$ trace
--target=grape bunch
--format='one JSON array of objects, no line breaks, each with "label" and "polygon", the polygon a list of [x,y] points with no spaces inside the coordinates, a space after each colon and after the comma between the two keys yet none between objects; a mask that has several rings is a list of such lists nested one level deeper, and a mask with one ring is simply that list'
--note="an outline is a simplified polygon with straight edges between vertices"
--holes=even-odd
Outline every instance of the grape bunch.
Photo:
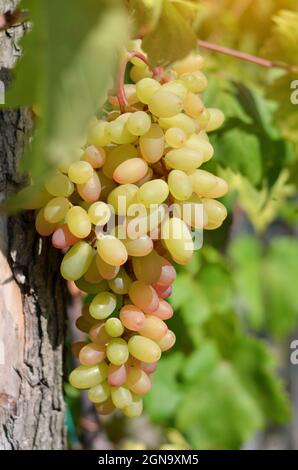
[{"label": "grape bunch", "polygon": [[[76,160],[69,164],[63,161],[46,181],[44,189],[37,194],[31,187],[32,200],[37,201],[36,230],[42,236],[51,236],[53,246],[64,251],[61,267],[61,275],[88,295],[76,324],[87,339],[73,344],[73,353],[81,364],[70,373],[70,384],[79,389],[87,389],[89,398],[100,414],[110,414],[116,407],[129,417],[140,416],[143,406],[142,397],[149,392],[152,384],[151,377],[163,352],[171,348],[175,342],[175,335],[165,322],[173,316],[173,309],[166,299],[170,296],[176,273],[173,262],[183,265],[191,260],[194,249],[192,230],[215,229],[222,224],[227,214],[225,206],[216,199],[225,195],[228,189],[226,181],[200,168],[214,155],[207,134],[222,125],[224,118],[221,110],[205,107],[201,95],[208,85],[206,76],[202,73],[203,59],[196,54],[176,63],[169,70],[155,69],[151,71],[145,61],[136,56],[131,58],[131,78],[134,83],[123,84],[117,95],[111,94],[107,101],[105,119],[93,119],[85,143]],[[181,210],[170,214],[166,208],[173,204]],[[191,207],[182,218],[186,206]],[[112,229],[106,229],[113,219]],[[198,207],[201,215],[197,217]]]}]

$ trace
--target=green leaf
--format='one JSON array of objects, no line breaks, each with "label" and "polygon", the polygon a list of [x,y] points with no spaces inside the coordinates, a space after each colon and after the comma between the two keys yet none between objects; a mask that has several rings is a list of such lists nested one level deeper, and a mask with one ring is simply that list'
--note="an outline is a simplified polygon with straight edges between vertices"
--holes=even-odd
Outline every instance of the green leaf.
[{"label": "green leaf", "polygon": [[32,146],[27,152],[23,160],[23,170],[29,170],[35,180],[42,179],[47,169],[64,160],[71,160],[81,145],[90,119],[104,101],[118,60],[117,54],[121,46],[125,43],[127,29],[125,16],[118,1],[99,0],[84,0],[73,2],[70,13],[69,3],[56,0],[46,0],[38,2],[31,0],[24,0],[22,8],[28,8],[33,25],[32,31],[27,34],[23,42],[24,55],[17,65],[15,72],[16,78],[11,89],[8,93],[7,102],[8,106],[37,105],[41,116]]},{"label": "green leaf", "polygon": [[150,392],[150,395],[145,397],[145,409],[152,419],[157,422],[163,422],[170,419],[175,415],[178,405],[183,397],[180,384],[178,382],[178,375],[184,361],[184,355],[180,352],[174,352],[164,357],[159,361],[157,369],[154,374],[153,388]]},{"label": "green leaf", "polygon": [[155,28],[159,19],[162,9],[162,4],[163,0],[128,0],[128,4],[130,9],[132,13],[132,17],[136,34],[137,35],[141,34],[142,35],[147,34]]},{"label": "green leaf", "polygon": [[216,366],[219,360],[219,353],[215,343],[210,340],[205,340],[201,347],[193,351],[193,353],[186,358],[184,366],[182,370],[182,375],[183,379],[187,382],[195,382],[197,379],[197,377],[202,377],[209,374],[212,369]]},{"label": "green leaf", "polygon": [[183,400],[177,410],[176,427],[184,433],[194,449],[237,449],[253,435],[263,424],[262,416],[257,404],[243,385],[233,367],[227,363],[218,362],[217,366],[212,368],[209,372],[197,377],[197,381],[186,388]]},{"label": "green leaf", "polygon": [[144,37],[142,44],[143,49],[148,55],[151,66],[165,66],[187,55],[190,51],[196,47],[196,37],[189,23],[180,13],[178,8],[173,3],[168,0],[163,0],[162,11],[155,29]]}]

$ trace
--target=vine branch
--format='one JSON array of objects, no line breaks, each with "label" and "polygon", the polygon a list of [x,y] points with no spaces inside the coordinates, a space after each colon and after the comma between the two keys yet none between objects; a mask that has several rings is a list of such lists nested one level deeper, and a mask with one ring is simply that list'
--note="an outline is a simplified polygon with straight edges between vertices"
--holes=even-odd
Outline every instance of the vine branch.
[{"label": "vine branch", "polygon": [[198,45],[203,48],[211,51],[231,56],[239,59],[245,61],[267,68],[278,68],[283,69],[291,73],[298,73],[298,66],[294,66],[281,62],[272,61],[267,59],[263,58],[247,53],[232,49],[227,47],[219,46],[219,45],[202,40],[198,40]]}]

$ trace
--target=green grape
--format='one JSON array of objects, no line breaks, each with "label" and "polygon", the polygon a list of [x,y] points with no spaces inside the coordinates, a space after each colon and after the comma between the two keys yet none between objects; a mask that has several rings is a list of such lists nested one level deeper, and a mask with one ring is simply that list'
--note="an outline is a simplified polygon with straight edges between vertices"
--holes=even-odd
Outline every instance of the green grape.
[{"label": "green grape", "polygon": [[158,121],[160,127],[164,129],[168,129],[173,127],[182,129],[185,133],[188,136],[194,133],[196,129],[196,125],[194,120],[190,117],[183,113],[179,113],[172,117],[166,118],[160,118]]},{"label": "green grape", "polygon": [[168,128],[165,134],[165,139],[167,144],[171,147],[175,148],[179,148],[183,146],[183,145],[186,141],[187,137],[185,133],[182,129],[178,128]]},{"label": "green grape", "polygon": [[104,381],[107,377],[108,372],[108,368],[107,363],[103,362],[99,364],[94,366],[86,366],[82,365],[78,367],[72,371],[69,377],[69,381],[72,386],[79,389],[86,389],[94,387]]},{"label": "green grape", "polygon": [[187,226],[184,221],[176,217],[171,218],[167,218],[167,220],[163,222],[162,227],[162,237],[167,248],[173,258],[177,263],[182,264],[186,264],[191,260],[193,253],[194,248],[191,234]]},{"label": "green grape", "polygon": [[227,211],[225,206],[220,202],[216,200],[212,199],[202,199],[202,204],[203,202],[204,209],[206,212],[206,216],[208,223],[212,225],[217,226],[223,222],[227,216]]},{"label": "green grape", "polygon": [[130,354],[137,359],[141,361],[146,363],[150,363],[155,362],[159,360],[161,356],[161,352],[160,348],[155,341],[145,337],[136,335],[130,338],[128,342],[128,349]]},{"label": "green grape", "polygon": [[212,174],[204,170],[197,169],[190,173],[189,174],[189,178],[192,182],[193,190],[198,196],[207,197],[213,197],[208,195],[213,193],[212,192],[216,186],[217,182],[216,177]]},{"label": "green grape", "polygon": [[96,257],[96,255],[94,255],[91,263],[88,269],[88,271],[84,274],[84,278],[88,283],[95,284],[100,283],[103,279],[100,274],[97,268]]},{"label": "green grape", "polygon": [[162,89],[173,93],[180,97],[183,101],[185,97],[188,91],[187,92],[187,88],[185,85],[182,80],[173,80],[163,84]]},{"label": "green grape", "polygon": [[65,217],[70,207],[70,202],[64,197],[57,197],[52,199],[46,204],[46,205],[44,209],[44,217],[47,222],[52,223],[57,223],[63,220]]},{"label": "green grape", "polygon": [[160,277],[161,273],[161,258],[159,254],[154,250],[147,255],[141,258],[137,257],[132,259],[132,263],[135,276],[140,281],[146,284],[153,284],[157,283]]},{"label": "green grape", "polygon": [[124,329],[123,325],[119,318],[109,318],[105,323],[105,329],[108,334],[112,337],[119,337],[123,334],[124,330]]},{"label": "green grape", "polygon": [[135,239],[129,239],[123,240],[124,245],[125,245],[127,252],[129,256],[139,257],[143,257],[149,254],[153,249],[153,242],[151,238],[147,235],[144,235],[140,237]]},{"label": "green grape", "polygon": [[139,141],[141,153],[143,158],[149,163],[155,163],[160,160],[163,154],[164,150],[164,134],[161,128],[157,124],[153,123],[147,133],[140,137]]},{"label": "green grape", "polygon": [[66,222],[71,233],[79,238],[85,238],[90,234],[91,230],[91,222],[87,212],[83,208],[79,206],[73,206],[67,213],[66,218]]},{"label": "green grape", "polygon": [[148,77],[152,77],[152,73],[149,69],[148,66],[143,67],[135,66],[135,65],[131,68],[130,72],[130,76],[132,80],[136,83],[141,80]]},{"label": "green grape", "polygon": [[159,90],[161,87],[160,83],[155,80],[151,78],[142,78],[136,85],[136,93],[138,98],[142,103],[147,104],[148,104],[155,92]]},{"label": "green grape", "polygon": [[45,189],[52,195],[58,197],[68,197],[72,194],[74,190],[74,186],[73,184],[67,176],[60,173],[56,173],[47,180],[45,184]]},{"label": "green grape", "polygon": [[138,201],[142,204],[147,208],[154,204],[162,204],[167,198],[169,194],[169,189],[167,184],[164,180],[160,179],[156,179],[146,183],[140,187],[137,195]]},{"label": "green grape", "polygon": [[102,292],[95,296],[90,305],[89,310],[91,316],[97,319],[101,320],[106,318],[112,314],[116,308],[117,302],[116,296],[110,292],[106,291],[107,292]]},{"label": "green grape", "polygon": [[188,199],[191,195],[193,191],[193,186],[191,178],[184,172],[180,170],[172,170],[168,176],[168,183],[169,189],[171,193],[174,198],[182,201]]},{"label": "green grape", "polygon": [[187,88],[190,92],[196,93],[200,93],[204,91],[208,86],[208,81],[206,77],[201,71],[196,71],[198,72],[187,73],[181,74],[180,78],[185,84]]},{"label": "green grape", "polygon": [[195,72],[201,70],[204,64],[204,58],[201,56],[197,54],[191,54],[184,58],[184,59],[173,64],[173,69],[177,74],[190,73]]},{"label": "green grape", "polygon": [[69,167],[68,172],[68,176],[70,180],[74,183],[79,184],[83,184],[87,182],[93,175],[94,170],[92,166],[88,162],[84,161],[79,161],[72,163]]},{"label": "green grape", "polygon": [[192,92],[188,92],[184,99],[183,103],[183,107],[186,114],[193,118],[195,118],[199,116],[203,110],[204,109],[204,105],[200,97]]},{"label": "green grape", "polygon": [[130,278],[123,267],[121,267],[119,271],[114,277],[114,278],[108,281],[109,286],[111,290],[115,293],[119,295],[123,295],[128,294],[130,286],[132,282]]},{"label": "green grape", "polygon": [[87,139],[87,143],[90,145],[94,145],[97,147],[104,147],[107,145],[111,142],[106,133],[107,122],[101,121],[97,121],[96,123],[91,125],[88,134]]},{"label": "green grape", "polygon": [[118,144],[128,144],[133,142],[136,140],[136,136],[130,133],[128,129],[127,124],[124,119],[123,119],[118,118],[113,121],[109,122],[105,132],[111,141],[112,142]]},{"label": "green grape", "polygon": [[106,401],[109,397],[111,393],[111,388],[107,381],[104,382],[99,384],[95,386],[90,388],[88,392],[88,396],[89,400],[93,403],[102,403]]},{"label": "green grape", "polygon": [[127,127],[130,133],[137,136],[140,136],[144,134],[149,130],[151,125],[151,121],[150,117],[146,112],[142,111],[136,111],[128,118],[127,123]]},{"label": "green grape", "polygon": [[132,204],[137,202],[136,194],[137,195],[139,189],[136,185],[132,184],[125,184],[119,186],[110,192],[108,199],[108,203],[113,207],[116,214],[119,215],[126,215],[128,207]]},{"label": "green grape", "polygon": [[182,148],[169,151],[165,156],[165,161],[167,165],[171,168],[178,170],[185,171],[190,171],[194,170],[198,167],[203,163],[203,157],[202,152],[186,147],[182,147]]},{"label": "green grape", "polygon": [[201,152],[203,156],[203,161],[206,162],[210,160],[213,156],[214,154],[214,150],[207,137],[207,139],[200,136],[196,134],[194,134],[185,142],[185,146],[187,147]]},{"label": "green grape", "polygon": [[134,397],[133,395],[132,402],[130,405],[124,407],[122,411],[127,417],[132,418],[138,417],[142,414],[143,408],[143,400],[139,397]]},{"label": "green grape", "polygon": [[95,202],[89,207],[88,211],[88,215],[90,220],[92,224],[96,225],[100,225],[102,226],[106,224],[109,220],[111,216],[111,210],[107,204],[101,201],[97,202]]},{"label": "green grape", "polygon": [[182,109],[182,100],[178,96],[173,93],[162,88],[154,93],[151,98],[148,105],[150,112],[154,115],[160,118],[168,118],[173,116],[179,113]]},{"label": "green grape", "polygon": [[118,266],[113,266],[107,263],[97,254],[96,256],[96,260],[97,268],[101,276],[105,279],[110,280],[114,279],[117,274],[118,274],[120,267]]},{"label": "green grape", "polygon": [[65,254],[61,264],[61,273],[63,277],[67,280],[77,280],[83,276],[87,271],[92,261],[93,257],[93,249],[88,243],[84,241],[80,241],[71,247],[67,253]]},{"label": "green grape", "polygon": [[137,157],[139,156],[138,151],[133,145],[129,144],[121,145],[114,148],[108,152],[105,164],[102,166],[103,173],[106,177],[111,179],[113,178],[113,174],[116,168],[123,162],[131,158]]},{"label": "green grape", "polygon": [[145,176],[148,170],[148,165],[146,161],[141,158],[132,158],[125,161],[120,164],[115,170],[113,174],[113,179],[118,183],[123,185],[124,184],[134,183],[136,182]]},{"label": "green grape", "polygon": [[128,257],[126,249],[124,244],[117,238],[113,236],[109,235],[101,238],[97,242],[97,250],[100,257],[107,263],[113,266],[121,266],[126,262]]},{"label": "green grape", "polygon": [[121,386],[122,387],[112,388],[111,395],[112,401],[115,407],[119,409],[122,409],[132,404],[132,397],[131,393],[128,389],[128,388]]},{"label": "green grape", "polygon": [[107,282],[103,280],[97,283],[91,283],[82,277],[80,279],[76,280],[75,281],[76,286],[81,290],[89,294],[97,294],[104,291],[108,288],[108,286]]},{"label": "green grape", "polygon": [[208,108],[209,116],[210,114],[209,120],[206,127],[206,132],[210,132],[216,130],[221,127],[223,123],[225,118],[223,113],[221,110],[214,108]]},{"label": "green grape", "polygon": [[108,343],[107,348],[107,356],[110,362],[115,365],[119,366],[126,363],[128,359],[129,355],[128,345],[127,344],[125,340],[121,338],[114,338]]}]

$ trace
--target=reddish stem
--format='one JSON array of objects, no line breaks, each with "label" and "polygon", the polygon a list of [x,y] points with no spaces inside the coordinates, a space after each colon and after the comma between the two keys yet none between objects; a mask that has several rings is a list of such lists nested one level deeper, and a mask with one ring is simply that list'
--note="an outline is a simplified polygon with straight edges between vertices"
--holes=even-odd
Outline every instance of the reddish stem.
[{"label": "reddish stem", "polygon": [[127,99],[125,93],[124,85],[125,81],[125,73],[127,64],[133,57],[137,57],[142,60],[142,61],[148,65],[148,61],[145,55],[140,52],[136,51],[131,51],[133,52],[128,53],[126,57],[120,65],[117,82],[117,96],[121,113],[125,113],[125,109],[128,104]]},{"label": "reddish stem", "polygon": [[284,63],[280,62],[276,62],[263,58],[252,55],[251,54],[239,51],[226,47],[221,46],[202,40],[198,40],[198,44],[202,47],[209,50],[227,55],[249,62],[268,68],[281,68],[286,70],[290,72],[297,72],[298,67],[294,66]]}]

